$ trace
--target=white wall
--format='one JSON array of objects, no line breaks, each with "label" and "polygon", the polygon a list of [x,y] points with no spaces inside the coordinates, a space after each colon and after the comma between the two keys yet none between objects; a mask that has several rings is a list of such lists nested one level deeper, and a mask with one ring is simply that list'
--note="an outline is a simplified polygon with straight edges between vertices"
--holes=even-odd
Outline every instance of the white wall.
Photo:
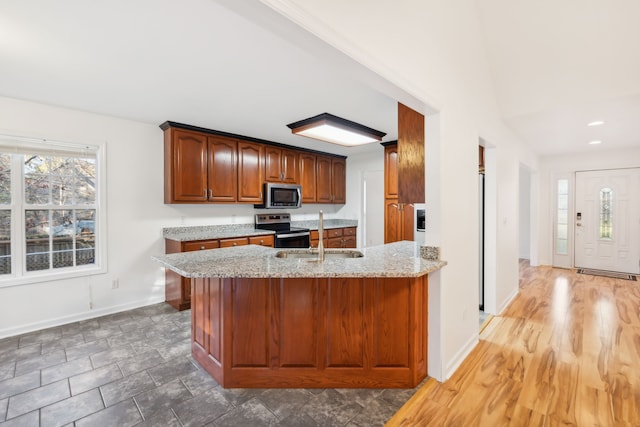
[{"label": "white wall", "polygon": [[[164,270],[150,260],[150,255],[164,253],[163,226],[241,223],[253,223],[256,210],[250,205],[164,205],[163,200],[163,134],[157,124],[148,124],[0,97],[0,133],[77,142],[101,142],[106,144],[107,208],[107,273],[87,277],[0,288],[0,338],[64,323],[164,301]],[[300,209],[291,211],[293,220],[316,219],[319,208],[323,209],[327,218],[358,218],[358,208],[351,209],[348,205],[306,205]],[[349,175],[348,199],[358,199],[354,194],[358,187]],[[119,279],[119,289],[112,289],[113,279]],[[354,167],[349,173],[357,173]]]},{"label": "white wall", "polygon": [[531,241],[530,234],[531,212],[531,175],[529,171],[526,167],[522,166],[520,167],[519,182],[519,257],[523,259],[530,259],[530,249]]},{"label": "white wall", "polygon": [[429,363],[429,374],[438,379],[448,378],[478,341],[477,295],[478,223],[476,212],[469,207],[477,207],[477,147],[480,136],[490,142],[496,151],[496,210],[499,214],[496,226],[496,282],[495,305],[501,309],[514,296],[518,288],[518,170],[520,161],[536,171],[536,159],[499,119],[474,1],[441,2],[436,0],[387,2],[350,1],[330,0],[319,2],[312,0],[262,0],[272,7],[418,99],[423,105],[407,103],[410,108],[423,112],[436,108],[440,116],[440,205],[431,207],[439,210],[440,223],[439,232],[443,258],[450,263],[440,272],[439,319],[430,319],[430,329],[441,327],[439,347],[442,360]]},{"label": "white wall", "polygon": [[[364,234],[365,229],[363,215],[364,210],[363,183],[365,176],[370,173],[384,171],[384,147],[379,144],[370,144],[369,151],[351,156],[347,157],[347,172],[346,176],[347,188],[347,204],[340,208],[339,213],[335,216],[345,219],[359,219],[357,247],[365,247]],[[377,219],[384,218],[384,191],[380,187],[377,192],[375,191],[368,196],[374,200],[368,200],[368,205],[372,211],[367,213],[370,218]],[[376,236],[366,236],[369,242],[373,241],[380,242],[380,235]],[[378,233],[383,233],[382,229],[378,229]],[[384,243],[384,239],[382,234],[382,243]]]},{"label": "white wall", "polygon": [[[543,265],[553,265],[552,255],[553,245],[553,213],[555,197],[555,176],[561,176],[569,178],[571,183],[570,188],[573,188],[574,172],[579,171],[623,168],[640,167],[640,147],[636,148],[620,150],[607,150],[600,147],[594,147],[593,153],[572,154],[540,158],[538,183],[540,196],[538,210],[538,216],[543,220],[539,223],[540,228],[537,233],[539,241],[539,263]],[[569,194],[572,205],[573,203],[573,195]]]}]

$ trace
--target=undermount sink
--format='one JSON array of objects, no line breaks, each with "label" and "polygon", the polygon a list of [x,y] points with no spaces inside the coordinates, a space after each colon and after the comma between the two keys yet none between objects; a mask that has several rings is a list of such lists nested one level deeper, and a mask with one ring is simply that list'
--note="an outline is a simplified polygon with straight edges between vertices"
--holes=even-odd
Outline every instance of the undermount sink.
[{"label": "undermount sink", "polygon": [[[318,258],[318,250],[292,249],[289,250],[282,250],[277,252],[275,256],[278,258],[307,259],[313,260]],[[337,249],[326,249],[324,253],[325,255],[325,259],[335,259],[358,258],[365,256],[362,252],[355,250],[347,249],[349,250]]]}]

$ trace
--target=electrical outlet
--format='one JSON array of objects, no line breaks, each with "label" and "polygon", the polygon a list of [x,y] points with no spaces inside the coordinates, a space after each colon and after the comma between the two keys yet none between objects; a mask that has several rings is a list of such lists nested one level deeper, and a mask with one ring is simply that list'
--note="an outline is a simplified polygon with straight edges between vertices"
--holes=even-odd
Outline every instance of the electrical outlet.
[{"label": "electrical outlet", "polygon": [[119,279],[114,279],[112,283],[112,289],[118,289],[119,287]]}]

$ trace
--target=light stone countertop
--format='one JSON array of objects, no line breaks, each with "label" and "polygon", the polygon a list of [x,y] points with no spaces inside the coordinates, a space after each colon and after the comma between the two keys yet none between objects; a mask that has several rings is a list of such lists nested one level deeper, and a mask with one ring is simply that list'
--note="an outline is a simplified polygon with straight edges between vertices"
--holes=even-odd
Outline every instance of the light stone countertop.
[{"label": "light stone countertop", "polygon": [[446,265],[447,261],[421,259],[421,246],[415,242],[403,241],[358,250],[364,253],[364,258],[326,259],[323,263],[313,262],[308,259],[276,258],[275,254],[281,249],[253,245],[152,256],[152,259],[182,276],[190,278],[215,277],[224,278],[240,278],[353,277],[418,277],[440,269]]},{"label": "light stone countertop", "polygon": [[[275,234],[275,231],[265,230],[255,230],[254,223],[248,224],[231,224],[217,225],[195,226],[169,227],[163,228],[163,238],[181,242],[186,241],[193,241],[232,238],[237,237]],[[328,219],[324,221],[324,228],[327,229],[349,227],[358,227],[358,220]],[[302,221],[292,221],[291,226],[298,227],[308,228],[311,230],[318,230],[318,220],[304,220]]]},{"label": "light stone countertop", "polygon": [[253,223],[249,224],[232,224],[218,225],[196,226],[170,227],[163,228],[163,238],[181,242],[186,241],[206,240],[230,238],[245,236],[254,236],[275,234],[275,231],[265,230],[256,230]]}]

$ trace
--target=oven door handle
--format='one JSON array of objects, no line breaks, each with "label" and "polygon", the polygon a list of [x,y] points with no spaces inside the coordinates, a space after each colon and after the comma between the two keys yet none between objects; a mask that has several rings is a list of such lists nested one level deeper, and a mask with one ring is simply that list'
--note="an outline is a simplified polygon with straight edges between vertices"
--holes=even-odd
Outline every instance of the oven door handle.
[{"label": "oven door handle", "polygon": [[309,236],[310,234],[310,232],[295,232],[297,233],[281,234],[276,234],[276,238],[281,239],[285,238],[300,237]]}]

